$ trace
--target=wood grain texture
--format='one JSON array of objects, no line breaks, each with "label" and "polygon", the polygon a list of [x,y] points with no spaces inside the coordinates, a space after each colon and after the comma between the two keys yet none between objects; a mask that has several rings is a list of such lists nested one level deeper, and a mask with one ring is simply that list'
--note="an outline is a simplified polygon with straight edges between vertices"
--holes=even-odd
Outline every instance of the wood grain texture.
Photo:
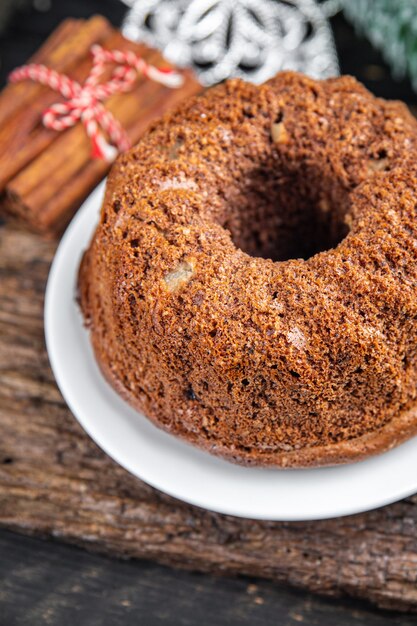
[{"label": "wood grain texture", "polygon": [[259,576],[330,596],[349,595],[369,600],[379,606],[417,611],[417,496],[373,512],[335,520],[307,523],[271,523],[237,519],[204,511],[177,501],[156,491],[133,477],[109,459],[86,435],[66,407],[53,379],[44,346],[43,313],[44,288],[55,245],[28,233],[7,227],[0,227],[0,525],[24,533],[56,537],[90,549],[124,557],[139,557],[196,570],[220,573]]},{"label": "wood grain texture", "polygon": [[221,577],[176,570],[147,561],[121,561],[86,552],[57,542],[43,541],[0,530],[0,620],[6,626],[72,626],[76,625],[103,626],[273,626],[415,626],[415,615],[372,610],[364,603],[356,601],[335,601],[281,587],[272,581],[262,581],[240,577]]}]

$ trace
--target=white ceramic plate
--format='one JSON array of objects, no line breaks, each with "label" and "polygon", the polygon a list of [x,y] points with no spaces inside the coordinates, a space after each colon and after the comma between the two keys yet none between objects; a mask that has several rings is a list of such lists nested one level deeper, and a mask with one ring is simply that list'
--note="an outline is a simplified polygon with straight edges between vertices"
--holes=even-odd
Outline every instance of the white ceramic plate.
[{"label": "white ceramic plate", "polygon": [[242,517],[271,520],[304,520],[326,518],[350,514],[382,506],[417,492],[417,437],[394,450],[360,463],[332,468],[303,470],[272,470],[239,467],[211,456],[159,430],[122,400],[104,379],[95,361],[75,298],[76,279],[82,252],[87,247],[98,218],[104,188],[101,184],[85,202],[63,237],[52,266],[47,286],[45,312],[46,341],[51,364],[59,387],[70,408],[85,430],[108,455],[134,475],[153,486],[179,499],[214,511]]}]

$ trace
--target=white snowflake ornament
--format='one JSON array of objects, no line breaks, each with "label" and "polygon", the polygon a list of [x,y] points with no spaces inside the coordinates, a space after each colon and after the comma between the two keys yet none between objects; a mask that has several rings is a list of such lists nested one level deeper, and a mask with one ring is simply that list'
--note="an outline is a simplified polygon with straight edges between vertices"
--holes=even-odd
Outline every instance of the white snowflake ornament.
[{"label": "white snowflake ornament", "polygon": [[289,69],[304,72],[316,78],[323,78],[337,75],[339,71],[332,32],[323,10],[314,0],[138,0],[133,5],[126,18],[122,29],[125,36],[136,41],[143,41],[162,50],[167,59],[179,66],[193,66],[203,84],[211,85],[230,77],[241,77],[255,83],[263,82],[280,70]]}]

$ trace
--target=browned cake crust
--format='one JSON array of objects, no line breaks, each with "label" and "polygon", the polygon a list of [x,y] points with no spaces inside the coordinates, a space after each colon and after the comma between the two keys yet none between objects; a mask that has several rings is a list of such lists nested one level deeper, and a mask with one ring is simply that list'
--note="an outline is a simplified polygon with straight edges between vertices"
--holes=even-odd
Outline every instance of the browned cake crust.
[{"label": "browned cake crust", "polygon": [[100,367],[118,392],[162,428],[210,452],[242,464],[288,467],[318,466],[348,462],[389,449],[417,433],[416,383],[417,377],[417,125],[404,105],[376,99],[350,76],[319,82],[294,73],[282,73],[261,87],[234,80],[196,97],[156,123],[133,150],[119,158],[110,174],[99,226],[81,265],[79,281],[81,305]]}]

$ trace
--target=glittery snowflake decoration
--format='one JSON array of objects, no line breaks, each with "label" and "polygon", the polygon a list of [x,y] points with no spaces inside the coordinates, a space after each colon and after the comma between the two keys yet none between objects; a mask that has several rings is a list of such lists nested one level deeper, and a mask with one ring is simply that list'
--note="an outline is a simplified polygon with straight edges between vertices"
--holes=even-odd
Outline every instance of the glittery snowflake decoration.
[{"label": "glittery snowflake decoration", "polygon": [[203,84],[211,85],[230,77],[241,77],[256,83],[262,82],[281,70],[287,69],[301,71],[319,79],[337,75],[339,68],[332,33],[322,7],[312,0],[139,0],[134,2],[124,22],[123,31],[125,36],[136,41],[143,41],[162,50],[167,59],[179,66],[193,66]]}]

